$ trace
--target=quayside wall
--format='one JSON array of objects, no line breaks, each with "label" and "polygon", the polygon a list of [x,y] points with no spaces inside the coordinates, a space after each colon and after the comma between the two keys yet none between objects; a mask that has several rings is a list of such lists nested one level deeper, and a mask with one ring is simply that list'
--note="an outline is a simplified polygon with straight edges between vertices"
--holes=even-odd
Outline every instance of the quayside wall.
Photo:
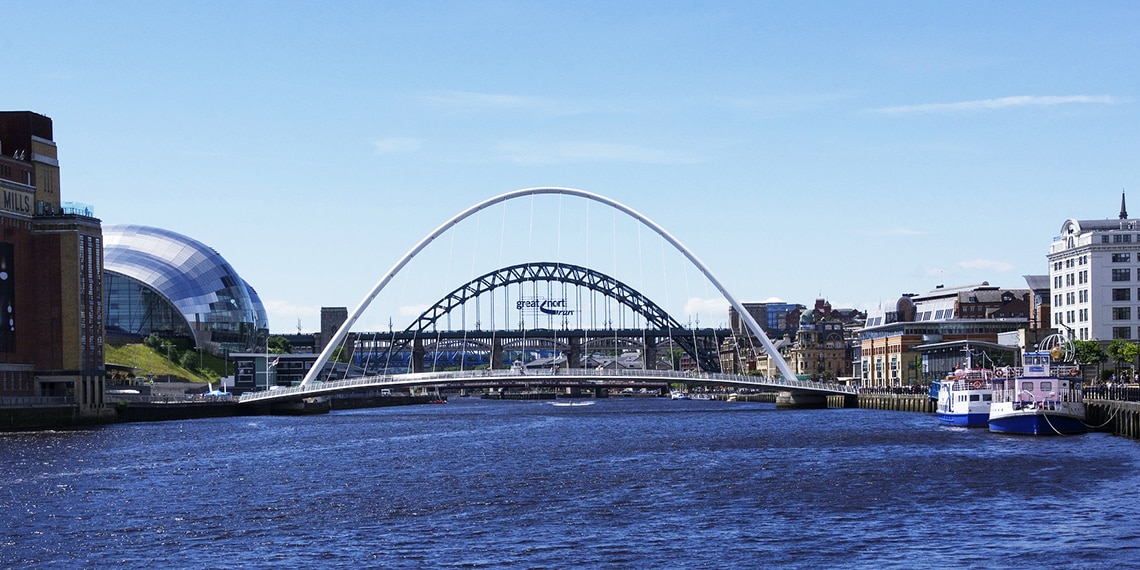
[{"label": "quayside wall", "polygon": [[[936,402],[932,401],[926,394],[897,394],[886,393],[882,394],[860,394],[854,398],[843,396],[828,396],[828,407],[833,408],[855,407],[869,409],[930,413],[934,413],[936,409]],[[855,400],[854,406],[851,401]]]},{"label": "quayside wall", "polygon": [[1094,430],[1107,432],[1133,439],[1140,439],[1140,402],[1093,399],[1086,399],[1086,423]]}]

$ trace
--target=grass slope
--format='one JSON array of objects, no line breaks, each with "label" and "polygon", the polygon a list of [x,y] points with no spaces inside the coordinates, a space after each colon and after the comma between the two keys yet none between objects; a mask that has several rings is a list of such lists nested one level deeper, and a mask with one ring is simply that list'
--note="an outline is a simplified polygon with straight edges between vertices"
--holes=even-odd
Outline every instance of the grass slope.
[{"label": "grass slope", "polygon": [[135,373],[137,377],[144,377],[149,374],[160,376],[168,375],[179,378],[184,381],[203,382],[216,379],[219,375],[207,373],[201,374],[188,370],[169,360],[163,355],[142,344],[130,344],[118,346],[108,344],[104,346],[105,356],[105,362],[133,367],[137,369]]}]

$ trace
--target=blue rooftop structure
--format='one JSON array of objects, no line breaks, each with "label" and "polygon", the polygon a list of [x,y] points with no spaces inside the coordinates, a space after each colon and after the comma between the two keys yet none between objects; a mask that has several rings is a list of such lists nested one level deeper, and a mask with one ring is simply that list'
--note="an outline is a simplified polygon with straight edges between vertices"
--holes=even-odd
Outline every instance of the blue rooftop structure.
[{"label": "blue rooftop structure", "polygon": [[106,326],[109,331],[119,331],[146,336],[151,334],[192,339],[196,346],[215,354],[255,350],[268,330],[267,315],[258,295],[214,249],[196,240],[169,230],[139,225],[112,225],[103,227],[104,247],[104,282]]}]

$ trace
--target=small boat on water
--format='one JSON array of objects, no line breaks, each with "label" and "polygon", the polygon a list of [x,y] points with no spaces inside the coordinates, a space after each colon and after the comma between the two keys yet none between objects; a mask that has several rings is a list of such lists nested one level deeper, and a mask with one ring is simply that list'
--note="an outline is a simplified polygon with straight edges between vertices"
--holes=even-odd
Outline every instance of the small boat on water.
[{"label": "small boat on water", "polygon": [[679,390],[671,390],[670,395],[672,400],[687,400],[691,399],[689,393]]},{"label": "small boat on water", "polygon": [[938,390],[937,413],[939,421],[942,425],[973,427],[984,427],[988,425],[993,395],[992,370],[957,370],[941,382]]},{"label": "small boat on water", "polygon": [[1021,434],[1044,435],[1078,434],[1087,432],[1086,414],[1082,393],[1079,368],[1075,366],[1057,365],[1053,361],[1062,355],[1063,351],[1055,347],[1051,350],[1028,351],[1023,355],[1022,367],[1005,370],[998,369],[994,379],[993,402],[991,406],[988,424],[991,432]]},{"label": "small boat on water", "polygon": [[968,346],[966,349],[966,357],[965,367],[956,369],[938,384],[936,395],[937,401],[937,414],[940,424],[953,426],[976,427],[988,426],[993,390],[992,380],[995,372],[991,369],[973,369]]},{"label": "small boat on water", "polygon": [[591,401],[575,402],[558,402],[560,401],[551,402],[551,405],[561,407],[581,407],[594,405],[596,401],[589,400]]}]

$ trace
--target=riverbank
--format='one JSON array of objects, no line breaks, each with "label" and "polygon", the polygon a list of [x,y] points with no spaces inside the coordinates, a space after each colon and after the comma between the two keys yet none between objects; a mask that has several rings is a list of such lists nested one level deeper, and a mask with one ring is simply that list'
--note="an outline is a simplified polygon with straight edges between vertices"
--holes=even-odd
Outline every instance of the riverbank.
[{"label": "riverbank", "polygon": [[[296,414],[296,410],[259,405],[243,405],[230,398],[206,398],[198,396],[190,398],[123,398],[110,402],[96,414],[81,414],[78,405],[0,407],[0,431],[30,431],[81,428],[119,423],[152,422],[247,416]],[[320,413],[336,410],[437,403],[441,399],[436,396],[387,395],[371,397],[359,397],[343,396],[329,399],[328,404]]]}]

